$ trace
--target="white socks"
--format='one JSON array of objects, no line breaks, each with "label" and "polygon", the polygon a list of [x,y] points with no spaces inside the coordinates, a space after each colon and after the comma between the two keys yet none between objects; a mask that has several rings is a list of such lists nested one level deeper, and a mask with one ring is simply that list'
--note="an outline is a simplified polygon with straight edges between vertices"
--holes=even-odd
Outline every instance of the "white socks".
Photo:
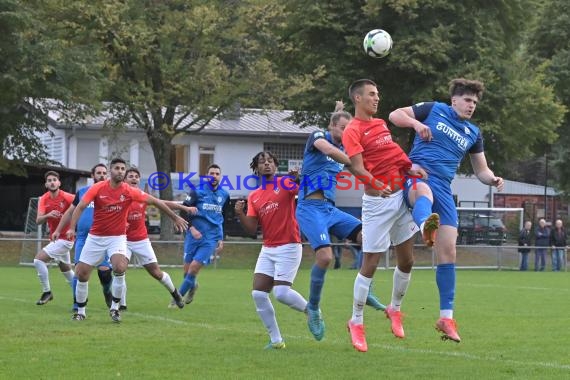
[{"label": "white socks", "polygon": [[272,343],[277,343],[282,341],[282,339],[275,315],[275,311],[271,302],[269,298],[269,294],[263,291],[253,290],[252,295],[254,302],[256,306],[256,310],[267,330],[269,334]]},{"label": "white socks", "polygon": [[273,287],[273,293],[276,299],[280,302],[287,305],[296,310],[302,312],[304,311],[307,305],[307,301],[303,297],[303,296],[289,286],[287,285],[278,285]]},{"label": "white socks", "polygon": [[112,310],[118,310],[120,304],[114,300],[116,299],[124,300],[126,297],[125,276],[125,273],[118,274],[113,272],[112,291],[113,301],[111,307]]},{"label": "white socks", "polygon": [[[88,282],[84,282],[78,281],[77,284],[75,294],[76,301],[78,304],[78,314],[86,315],[85,310],[86,306],[85,303],[87,302],[88,294]],[[83,306],[79,306],[79,304],[83,304]]]},{"label": "white socks", "polygon": [[50,290],[50,286],[48,269],[47,265],[44,261],[36,259],[34,259],[34,265],[37,271],[37,272],[43,292],[49,292]]},{"label": "white socks", "polygon": [[174,292],[175,288],[175,287],[171,279],[171,278],[167,272],[162,272],[163,274],[162,278],[160,279],[160,283],[167,288],[170,293]]},{"label": "white socks", "polygon": [[411,277],[411,273],[405,273],[401,271],[397,266],[394,271],[393,278],[393,284],[391,304],[392,308],[396,311],[400,311],[401,304],[404,297],[407,291],[410,281]]},{"label": "white socks", "polygon": [[363,312],[367,297],[368,297],[369,288],[373,278],[368,278],[359,273],[358,273],[355,279],[354,284],[354,289],[353,291],[354,295],[353,304],[352,323],[357,324],[363,324]]}]

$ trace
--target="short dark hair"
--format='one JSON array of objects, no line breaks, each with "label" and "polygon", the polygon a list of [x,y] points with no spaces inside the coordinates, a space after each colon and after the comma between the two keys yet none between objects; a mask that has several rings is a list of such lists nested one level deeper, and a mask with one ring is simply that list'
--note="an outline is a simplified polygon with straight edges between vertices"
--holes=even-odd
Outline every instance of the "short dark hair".
[{"label": "short dark hair", "polygon": [[219,165],[215,164],[212,164],[207,167],[207,172],[209,172],[209,170],[213,168],[215,169],[219,169],[221,173],[221,169]]},{"label": "short dark hair", "polygon": [[369,79],[360,79],[355,81],[350,85],[349,90],[349,96],[353,103],[355,101],[354,97],[357,93],[361,94],[361,92],[365,85],[371,85],[377,87],[377,84],[373,81]]},{"label": "short dark hair", "polygon": [[116,164],[118,163],[122,163],[122,164],[126,165],[126,161],[123,159],[119,157],[118,158],[114,158],[110,163],[110,167],[112,167]]},{"label": "short dark hair", "polygon": [[250,164],[250,170],[251,168],[254,174],[258,174],[258,170],[259,160],[262,158],[266,158],[264,159],[270,158],[272,159],[276,166],[278,166],[279,162],[277,155],[269,151],[261,151],[254,156]]},{"label": "short dark hair", "polygon": [[141,176],[141,174],[139,170],[135,167],[131,167],[127,169],[125,173],[125,177],[131,172],[137,173],[139,176],[140,178]]},{"label": "short dark hair", "polygon": [[58,172],[49,170],[51,171],[47,171],[44,175],[44,179],[47,180],[47,177],[50,176],[55,176],[59,181],[60,177],[60,176]]},{"label": "short dark hair", "polygon": [[483,83],[477,80],[471,80],[463,78],[457,78],[449,81],[449,89],[450,97],[457,96],[461,96],[466,94],[471,95],[475,95],[480,101],[482,97],[485,88]]},{"label": "short dark hair", "polygon": [[92,167],[91,172],[92,175],[94,175],[97,167],[105,167],[103,168],[107,169],[107,166],[105,164],[101,163],[98,164]]}]

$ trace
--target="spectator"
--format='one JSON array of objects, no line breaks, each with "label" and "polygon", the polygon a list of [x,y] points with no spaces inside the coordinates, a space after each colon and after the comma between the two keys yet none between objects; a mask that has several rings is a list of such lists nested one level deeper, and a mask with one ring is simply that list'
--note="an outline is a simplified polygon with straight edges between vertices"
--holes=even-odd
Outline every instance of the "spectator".
[{"label": "spectator", "polygon": [[519,247],[520,245],[519,251],[521,255],[521,259],[520,270],[523,271],[528,271],[528,255],[530,252],[530,248],[522,248],[524,247],[528,247],[532,245],[531,242],[532,238],[531,233],[532,221],[526,221],[523,228],[520,232],[518,242]]},{"label": "spectator", "polygon": [[535,264],[534,271],[544,271],[545,267],[545,260],[547,248],[550,243],[550,229],[546,226],[546,222],[544,218],[539,219],[539,225],[535,232]]},{"label": "spectator", "polygon": [[550,244],[552,248],[552,271],[559,271],[566,266],[566,260],[565,253],[567,242],[567,236],[562,220],[558,219],[555,223],[555,226],[551,233],[550,238]]}]

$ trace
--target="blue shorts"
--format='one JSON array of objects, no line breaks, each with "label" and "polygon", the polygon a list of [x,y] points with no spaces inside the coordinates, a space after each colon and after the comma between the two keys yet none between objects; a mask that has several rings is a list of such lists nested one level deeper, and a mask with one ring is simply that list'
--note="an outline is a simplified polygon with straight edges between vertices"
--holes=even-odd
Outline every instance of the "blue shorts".
[{"label": "blue shorts", "polygon": [[331,246],[330,233],[342,240],[346,239],[353,231],[361,229],[361,221],[349,214],[338,209],[330,202],[326,200],[314,199],[299,200],[296,211],[296,215],[301,232],[307,239],[314,251],[323,246]]},{"label": "blue shorts", "polygon": [[434,203],[433,201],[432,211],[440,215],[440,225],[448,225],[457,228],[458,226],[458,215],[456,206],[451,189],[450,184],[447,182],[437,178],[437,177],[432,176],[427,179],[407,178],[404,187],[404,198],[409,207],[411,208],[408,197],[409,190],[413,188],[415,183],[420,182],[426,183],[432,191]]},{"label": "blue shorts", "polygon": [[205,266],[209,264],[212,256],[215,252],[218,243],[218,239],[208,239],[203,237],[200,239],[196,239],[188,232],[185,237],[184,246],[184,263],[190,263],[194,260],[200,263]]},{"label": "blue shorts", "polygon": [[[83,234],[76,236],[75,245],[74,265],[75,263],[76,265],[79,261],[80,256],[84,246],[87,238],[87,234],[83,235]],[[112,267],[109,260],[109,257],[106,255],[104,260],[97,266],[100,267],[106,267],[110,268]]]}]

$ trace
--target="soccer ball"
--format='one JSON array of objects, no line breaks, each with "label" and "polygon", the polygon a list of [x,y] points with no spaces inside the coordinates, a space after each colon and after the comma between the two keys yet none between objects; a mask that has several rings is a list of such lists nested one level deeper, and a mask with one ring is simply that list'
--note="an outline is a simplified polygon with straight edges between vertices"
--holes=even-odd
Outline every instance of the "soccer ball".
[{"label": "soccer ball", "polygon": [[367,33],[363,41],[363,46],[365,53],[371,57],[376,58],[382,58],[388,55],[392,47],[392,39],[389,33],[381,29],[374,29]]}]

